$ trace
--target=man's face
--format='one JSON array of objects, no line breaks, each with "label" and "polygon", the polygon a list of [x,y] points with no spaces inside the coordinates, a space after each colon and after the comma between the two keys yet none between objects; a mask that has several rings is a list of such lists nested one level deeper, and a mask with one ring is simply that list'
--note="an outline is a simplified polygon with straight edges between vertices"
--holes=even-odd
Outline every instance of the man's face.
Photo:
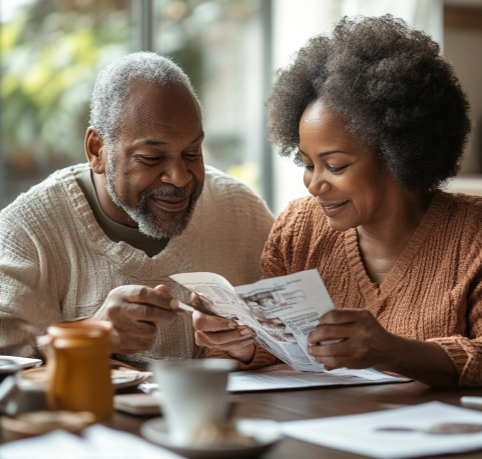
[{"label": "man's face", "polygon": [[192,215],[195,203],[202,190],[204,178],[204,167],[201,148],[203,139],[202,121],[198,107],[188,89],[182,86],[175,86],[168,88],[142,81],[135,81],[131,84],[123,119],[123,126],[117,134],[115,145],[109,149],[106,167],[106,189],[112,200],[136,223],[141,232],[155,238],[169,238],[179,235],[186,227]]}]

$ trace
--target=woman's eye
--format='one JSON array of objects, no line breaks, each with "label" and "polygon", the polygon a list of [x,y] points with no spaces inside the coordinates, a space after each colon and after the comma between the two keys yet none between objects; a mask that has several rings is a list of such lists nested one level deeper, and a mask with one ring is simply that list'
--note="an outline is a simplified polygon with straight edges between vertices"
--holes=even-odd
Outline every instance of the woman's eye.
[{"label": "woman's eye", "polygon": [[328,164],[327,168],[329,172],[335,173],[340,171],[346,168],[348,166],[343,166],[339,167],[329,166]]},{"label": "woman's eye", "polygon": [[315,170],[314,169],[314,165],[310,165],[304,164],[303,166],[306,170],[311,171]]}]

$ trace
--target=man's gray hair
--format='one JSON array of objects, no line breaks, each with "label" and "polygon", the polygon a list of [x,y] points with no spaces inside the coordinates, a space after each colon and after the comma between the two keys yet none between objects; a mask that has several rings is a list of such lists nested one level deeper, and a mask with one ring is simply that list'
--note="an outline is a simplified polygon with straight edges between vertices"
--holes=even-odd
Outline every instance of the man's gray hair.
[{"label": "man's gray hair", "polygon": [[97,76],[91,100],[90,113],[90,124],[98,133],[109,148],[114,145],[116,134],[122,126],[122,118],[124,111],[124,105],[128,92],[130,83],[134,79],[139,79],[165,86],[184,85],[190,90],[199,107],[201,106],[188,77],[183,70],[169,59],[152,52],[137,52],[119,58],[109,63]]}]

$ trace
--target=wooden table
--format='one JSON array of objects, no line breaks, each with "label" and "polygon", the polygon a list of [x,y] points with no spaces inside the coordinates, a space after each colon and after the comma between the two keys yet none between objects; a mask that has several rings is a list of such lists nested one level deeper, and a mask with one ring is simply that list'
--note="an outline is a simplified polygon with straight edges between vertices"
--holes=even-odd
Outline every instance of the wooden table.
[{"label": "wooden table", "polygon": [[[421,383],[411,382],[400,384],[393,384],[286,391],[248,393],[235,395],[234,415],[240,417],[272,419],[278,421],[288,421],[372,412],[392,408],[418,404],[431,401],[440,401],[460,407],[460,397],[464,395],[473,395],[482,396],[482,389],[461,389],[443,390],[431,389]],[[287,438],[262,457],[265,459],[353,459],[359,456]],[[110,426],[121,430],[138,434],[140,425],[151,417],[136,417],[116,412]],[[456,458],[482,459],[482,452],[461,455]]]}]

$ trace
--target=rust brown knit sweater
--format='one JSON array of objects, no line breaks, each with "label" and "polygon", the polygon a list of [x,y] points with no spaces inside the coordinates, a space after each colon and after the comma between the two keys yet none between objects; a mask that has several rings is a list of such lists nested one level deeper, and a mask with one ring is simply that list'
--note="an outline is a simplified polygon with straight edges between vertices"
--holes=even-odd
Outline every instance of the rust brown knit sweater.
[{"label": "rust brown knit sweater", "polygon": [[424,218],[387,277],[380,285],[373,282],[368,275],[360,255],[356,229],[351,229],[345,232],[336,232],[329,227],[324,214],[314,198],[305,198],[292,202],[276,221],[265,247],[262,260],[263,277],[274,277],[314,268],[318,270],[337,308],[357,308],[369,310],[385,329],[392,333],[409,338],[436,342],[444,349],[458,370],[460,386],[482,386],[482,198],[478,197],[437,192]]}]

